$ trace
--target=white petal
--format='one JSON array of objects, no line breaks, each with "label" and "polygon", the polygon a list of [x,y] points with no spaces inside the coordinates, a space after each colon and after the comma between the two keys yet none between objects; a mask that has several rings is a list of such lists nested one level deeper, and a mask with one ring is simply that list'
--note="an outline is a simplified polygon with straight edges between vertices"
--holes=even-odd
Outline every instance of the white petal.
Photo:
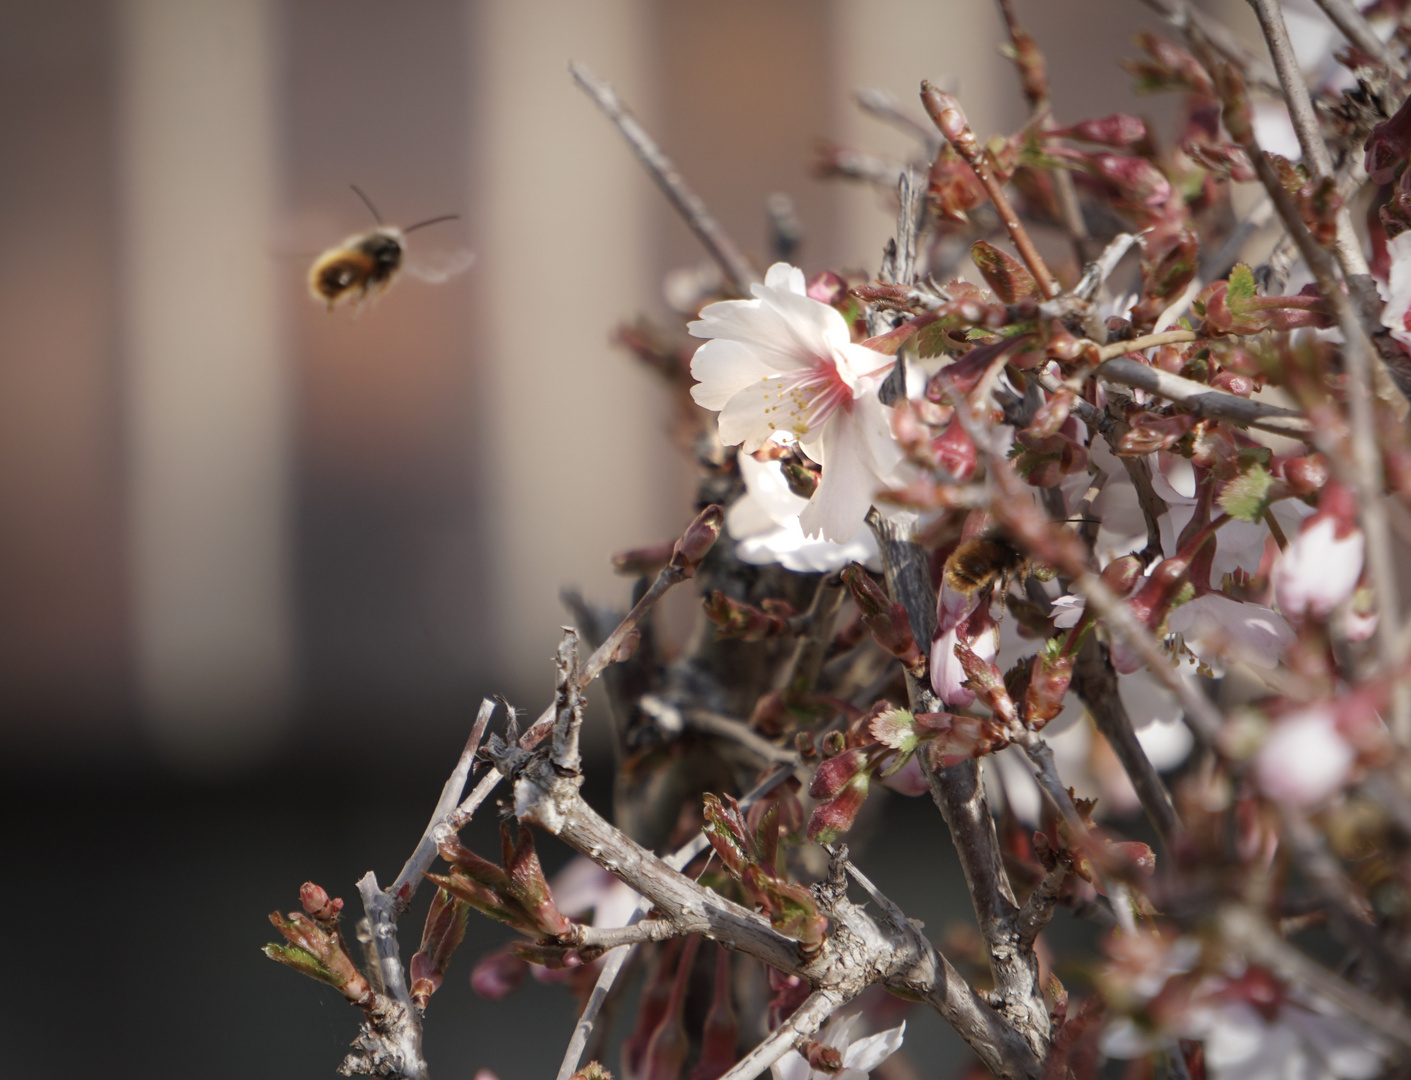
[{"label": "white petal", "polygon": [[806,535],[820,535],[837,543],[851,540],[861,527],[879,483],[870,466],[861,434],[849,413],[839,411],[824,426],[821,440],[823,473],[819,485],[799,519]]},{"label": "white petal", "polygon": [[774,368],[762,361],[754,351],[739,342],[726,339],[716,339],[699,346],[690,364],[691,375],[698,381],[691,389],[692,398],[704,408],[718,411],[739,391],[778,373]]},{"label": "white petal", "polygon": [[780,461],[759,462],[751,455],[741,453],[738,457],[738,464],[748,495],[758,502],[775,524],[782,525],[791,520],[795,520],[807,504],[807,500],[790,489]]},{"label": "white petal", "polygon": [[806,1059],[796,1050],[790,1050],[778,1061],[770,1066],[774,1080],[808,1080],[810,1069]]},{"label": "white petal", "polygon": [[1280,608],[1285,614],[1298,618],[1307,615],[1323,619],[1336,607],[1350,598],[1362,571],[1365,541],[1359,529],[1340,539],[1335,536],[1336,526],[1332,518],[1322,518],[1303,530],[1289,543],[1273,573],[1275,593]]},{"label": "white petal", "polygon": [[780,261],[772,265],[767,271],[764,284],[770,289],[793,292],[799,295],[806,295],[806,281],[803,271],[786,262]]},{"label": "white petal", "polygon": [[724,445],[742,444],[745,453],[751,453],[761,448],[778,430],[769,413],[770,403],[779,401],[780,383],[777,378],[770,378],[741,389],[726,402],[719,415],[719,438]]},{"label": "white petal", "polygon": [[899,1027],[860,1039],[849,1046],[844,1062],[846,1068],[858,1070],[863,1073],[869,1073],[883,1062],[901,1047],[903,1041],[905,1026],[904,1021]]}]

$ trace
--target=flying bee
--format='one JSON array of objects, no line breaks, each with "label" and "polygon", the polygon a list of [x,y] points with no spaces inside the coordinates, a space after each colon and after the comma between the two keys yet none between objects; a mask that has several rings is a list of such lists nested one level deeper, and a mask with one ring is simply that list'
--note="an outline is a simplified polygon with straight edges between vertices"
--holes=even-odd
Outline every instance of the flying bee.
[{"label": "flying bee", "polygon": [[326,303],[330,314],[344,299],[360,304],[371,293],[385,291],[402,269],[425,281],[439,283],[468,268],[474,256],[463,251],[439,268],[404,264],[407,235],[425,227],[459,218],[458,214],[441,215],[419,222],[404,229],[386,225],[373,204],[356,185],[350,185],[369,210],[377,223],[377,228],[349,237],[337,246],[327,250],[316,258],[309,271],[309,287],[314,298]]},{"label": "flying bee", "polygon": [[996,582],[1020,569],[1026,563],[1023,554],[1005,539],[992,535],[977,537],[963,541],[946,560],[944,571],[944,584],[952,590],[967,597],[975,595]]}]

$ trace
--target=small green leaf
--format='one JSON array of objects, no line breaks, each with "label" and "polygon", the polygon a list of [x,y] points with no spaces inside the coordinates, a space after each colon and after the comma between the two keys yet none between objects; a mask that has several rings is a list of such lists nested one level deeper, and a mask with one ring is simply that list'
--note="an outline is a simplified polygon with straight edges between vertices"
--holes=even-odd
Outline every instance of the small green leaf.
[{"label": "small green leaf", "polygon": [[869,726],[870,733],[875,740],[893,749],[908,753],[915,749],[918,739],[913,714],[907,710],[898,708],[890,708],[873,718]]},{"label": "small green leaf", "polygon": [[1268,497],[1276,481],[1261,465],[1254,463],[1241,475],[1227,484],[1219,497],[1219,506],[1234,518],[1251,523],[1258,522],[1264,515],[1272,500]]},{"label": "small green leaf", "polygon": [[1252,271],[1247,264],[1241,263],[1235,266],[1230,275],[1227,293],[1227,303],[1232,312],[1238,312],[1238,306],[1240,302],[1253,299],[1257,293],[1255,281]]}]

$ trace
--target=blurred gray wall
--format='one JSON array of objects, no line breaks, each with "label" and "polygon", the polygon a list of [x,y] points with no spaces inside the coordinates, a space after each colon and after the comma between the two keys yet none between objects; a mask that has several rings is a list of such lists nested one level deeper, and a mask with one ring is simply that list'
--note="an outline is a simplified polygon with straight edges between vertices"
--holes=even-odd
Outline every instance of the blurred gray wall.
[{"label": "blurred gray wall", "polygon": [[[913,111],[918,79],[953,80],[979,130],[1011,129],[1024,115],[991,6],[898,0],[657,0],[422,0],[0,0],[0,232],[8,251],[0,263],[0,732],[9,760],[36,766],[161,761],[201,774],[250,766],[290,750],[369,746],[409,756],[454,744],[480,694],[502,690],[531,708],[546,692],[564,585],[619,603],[627,588],[607,571],[612,550],[672,537],[689,513],[660,389],[607,341],[617,320],[663,310],[661,273],[702,257],[617,135],[566,76],[571,57],[614,82],[749,253],[766,262],[765,197],[788,192],[804,223],[803,266],[875,266],[891,214],[877,193],[813,179],[813,144],[825,137],[876,150],[899,150],[899,137],[852,107],[852,88],[881,85]],[[407,279],[360,313],[327,314],[307,296],[304,274],[314,253],[371,223],[347,185],[357,182],[394,224],[455,211],[463,220],[415,234],[413,252],[476,251],[473,269],[438,287]],[[1056,109],[1066,119],[1133,107],[1117,61],[1147,19],[1141,6],[1109,0],[1019,4],[1020,15],[1050,54]]]}]

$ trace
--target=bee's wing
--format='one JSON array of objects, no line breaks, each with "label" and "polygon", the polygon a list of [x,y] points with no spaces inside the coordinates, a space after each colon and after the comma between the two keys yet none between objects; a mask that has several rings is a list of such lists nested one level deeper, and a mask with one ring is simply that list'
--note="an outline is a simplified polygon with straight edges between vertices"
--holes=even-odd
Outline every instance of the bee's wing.
[{"label": "bee's wing", "polygon": [[405,264],[406,272],[417,279],[433,284],[440,284],[465,271],[475,262],[476,254],[466,249],[462,249],[452,252],[440,252],[418,253],[415,258],[408,258]]}]

